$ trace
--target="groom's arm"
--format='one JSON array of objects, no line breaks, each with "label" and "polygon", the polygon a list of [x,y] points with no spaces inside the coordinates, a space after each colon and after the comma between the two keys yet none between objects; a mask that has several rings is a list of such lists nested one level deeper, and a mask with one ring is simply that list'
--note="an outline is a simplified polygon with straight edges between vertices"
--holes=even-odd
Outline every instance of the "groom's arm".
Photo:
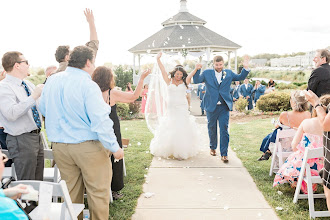
[{"label": "groom's arm", "polygon": [[243,68],[240,74],[233,73],[233,77],[232,81],[240,81],[244,80],[247,76],[249,74],[250,70],[245,70],[247,69]]},{"label": "groom's arm", "polygon": [[204,82],[205,78],[204,76],[205,72],[204,70],[202,74],[201,73],[201,69],[197,70],[197,71],[193,77],[193,80],[195,84],[201,83]]}]

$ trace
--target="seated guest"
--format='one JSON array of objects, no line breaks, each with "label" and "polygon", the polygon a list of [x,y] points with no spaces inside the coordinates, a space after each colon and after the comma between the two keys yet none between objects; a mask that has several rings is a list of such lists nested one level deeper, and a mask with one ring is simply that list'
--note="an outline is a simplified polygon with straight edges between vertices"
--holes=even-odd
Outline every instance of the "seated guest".
[{"label": "seated guest", "polygon": [[[106,103],[111,106],[111,112],[109,116],[113,123],[113,129],[119,145],[122,149],[122,140],[120,128],[120,124],[116,109],[117,108],[116,104],[117,102],[126,103],[130,103],[134,101],[138,98],[141,93],[144,79],[149,75],[151,71],[149,70],[144,71],[141,76],[138,84],[134,92],[132,93],[125,92],[114,89],[114,76],[111,69],[102,65],[101,67],[96,68],[92,76],[92,80],[96,82],[99,86],[102,92],[103,98]],[[111,158],[113,175],[111,185],[112,195],[114,199],[120,199],[123,195],[118,192],[124,187],[123,174],[123,161],[122,159],[117,162],[114,162],[114,158],[112,154]]]},{"label": "seated guest", "polygon": [[[304,94],[300,91],[299,90],[291,93],[290,104],[293,110],[291,111],[286,111],[281,113],[279,119],[279,123],[274,127],[276,128],[273,132],[269,134],[264,138],[260,147],[260,151],[264,152],[264,154],[257,160],[259,161],[264,160],[268,160],[272,153],[269,149],[269,146],[271,142],[275,143],[278,128],[279,129],[298,128],[301,123],[303,120],[311,117],[309,112],[306,111],[308,107],[308,104]],[[281,145],[284,149],[286,146]]]},{"label": "seated guest", "polygon": [[[26,186],[22,184],[17,185],[17,186],[6,189],[0,189],[0,219],[18,219],[27,220],[28,218],[26,214],[21,210],[13,199],[15,199],[20,198],[21,194],[23,194],[27,193]],[[4,164],[8,159],[5,154],[2,154],[0,150],[0,179],[2,179],[2,175],[4,170]]]},{"label": "seated guest", "polygon": [[260,96],[264,95],[266,88],[265,86],[261,84],[259,80],[257,80],[255,84],[255,86],[253,90],[252,89],[252,93],[256,93],[254,95],[254,102],[256,105],[256,103],[260,97]]},{"label": "seated guest", "polygon": [[44,152],[42,142],[40,135],[41,125],[41,116],[36,105],[42,91],[43,85],[42,84],[37,86],[25,79],[28,75],[29,71],[29,63],[21,52],[14,51],[4,53],[2,60],[2,64],[6,73],[6,78],[0,82],[0,120],[1,124],[4,128],[4,132],[7,133],[6,141],[9,153],[15,164],[15,169],[18,180],[43,180],[44,158]]},{"label": "seated guest", "polygon": [[244,82],[245,83],[241,85],[239,89],[240,95],[247,99],[248,103],[248,110],[249,110],[253,109],[252,98],[252,92],[253,88],[252,84],[249,83],[249,79],[245,79]]},{"label": "seated guest", "polygon": [[273,79],[269,79],[269,80],[268,84],[267,89],[275,89],[275,81],[274,83]]},{"label": "seated guest", "polygon": [[[317,117],[316,109],[313,109],[313,118],[304,120],[300,125],[294,138],[291,145],[294,152],[291,154],[289,156],[285,162],[280,168],[275,177],[273,187],[277,186],[279,184],[290,183],[292,187],[296,187],[301,168],[305,150],[307,147],[311,149],[319,148],[323,147],[323,130],[322,125],[320,121]],[[323,157],[321,158],[314,158],[307,161],[311,168],[311,172],[312,176],[318,176],[320,171],[323,167]],[[330,102],[330,95],[325,95],[320,98],[320,103],[326,107]],[[302,183],[301,191],[307,194],[307,185],[304,180]],[[316,191],[316,184],[313,184],[313,191]]]}]

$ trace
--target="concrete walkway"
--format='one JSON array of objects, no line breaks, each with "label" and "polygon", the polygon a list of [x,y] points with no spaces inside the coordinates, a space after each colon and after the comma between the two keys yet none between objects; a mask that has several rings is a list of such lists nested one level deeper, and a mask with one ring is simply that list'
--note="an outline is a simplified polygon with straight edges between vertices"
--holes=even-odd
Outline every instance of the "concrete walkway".
[{"label": "concrete walkway", "polygon": [[[135,220],[161,220],[166,219],[177,220],[203,220],[222,219],[226,220],[245,219],[278,219],[274,211],[266,201],[261,193],[257,188],[251,177],[234,152],[229,149],[229,163],[225,164],[221,161],[219,156],[214,157],[209,154],[207,130],[205,117],[198,116],[197,120],[201,129],[202,133],[201,137],[205,147],[197,156],[183,161],[154,157],[143,187],[144,194],[140,196],[135,214],[131,218]],[[146,193],[155,193],[149,198],[145,198]],[[194,100],[193,107],[199,104]]]}]

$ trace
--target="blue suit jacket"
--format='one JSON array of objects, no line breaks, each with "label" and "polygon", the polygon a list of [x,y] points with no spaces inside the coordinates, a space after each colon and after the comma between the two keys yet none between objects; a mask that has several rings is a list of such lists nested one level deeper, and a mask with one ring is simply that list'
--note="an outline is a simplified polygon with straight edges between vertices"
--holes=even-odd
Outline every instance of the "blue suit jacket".
[{"label": "blue suit jacket", "polygon": [[226,73],[220,85],[216,78],[214,69],[208,69],[204,71],[201,75],[199,69],[193,77],[195,83],[200,83],[205,82],[206,92],[203,100],[205,109],[208,112],[213,112],[215,109],[218,101],[222,98],[230,110],[232,110],[233,103],[232,101],[232,97],[230,93],[230,86],[232,81],[240,81],[245,79],[249,72],[243,68],[241,74],[237,74],[228,69],[223,69],[223,74]]},{"label": "blue suit jacket", "polygon": [[261,97],[259,96],[264,95],[266,88],[264,85],[260,85],[258,89],[253,89],[252,93],[253,92],[255,92],[254,101],[257,102],[257,100]]},{"label": "blue suit jacket", "polygon": [[233,89],[233,98],[238,99],[239,99],[240,95],[240,91],[239,93],[240,87],[242,85],[239,85],[236,89],[236,84],[235,87]]},{"label": "blue suit jacket", "polygon": [[248,84],[247,90],[245,84],[242,84],[240,87],[240,94],[244,97],[249,96],[251,99],[253,88],[252,84]]},{"label": "blue suit jacket", "polygon": [[202,100],[205,94],[205,93],[202,92],[206,90],[206,86],[201,84],[198,85],[197,95],[200,99],[201,100]]}]

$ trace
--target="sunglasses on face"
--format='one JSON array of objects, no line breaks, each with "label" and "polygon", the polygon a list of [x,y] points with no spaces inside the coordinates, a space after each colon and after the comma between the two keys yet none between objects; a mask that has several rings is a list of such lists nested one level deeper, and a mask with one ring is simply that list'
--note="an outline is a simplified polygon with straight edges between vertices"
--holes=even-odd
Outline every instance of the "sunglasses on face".
[{"label": "sunglasses on face", "polygon": [[19,63],[23,63],[24,62],[28,65],[29,65],[28,60],[24,60],[16,62]]}]

